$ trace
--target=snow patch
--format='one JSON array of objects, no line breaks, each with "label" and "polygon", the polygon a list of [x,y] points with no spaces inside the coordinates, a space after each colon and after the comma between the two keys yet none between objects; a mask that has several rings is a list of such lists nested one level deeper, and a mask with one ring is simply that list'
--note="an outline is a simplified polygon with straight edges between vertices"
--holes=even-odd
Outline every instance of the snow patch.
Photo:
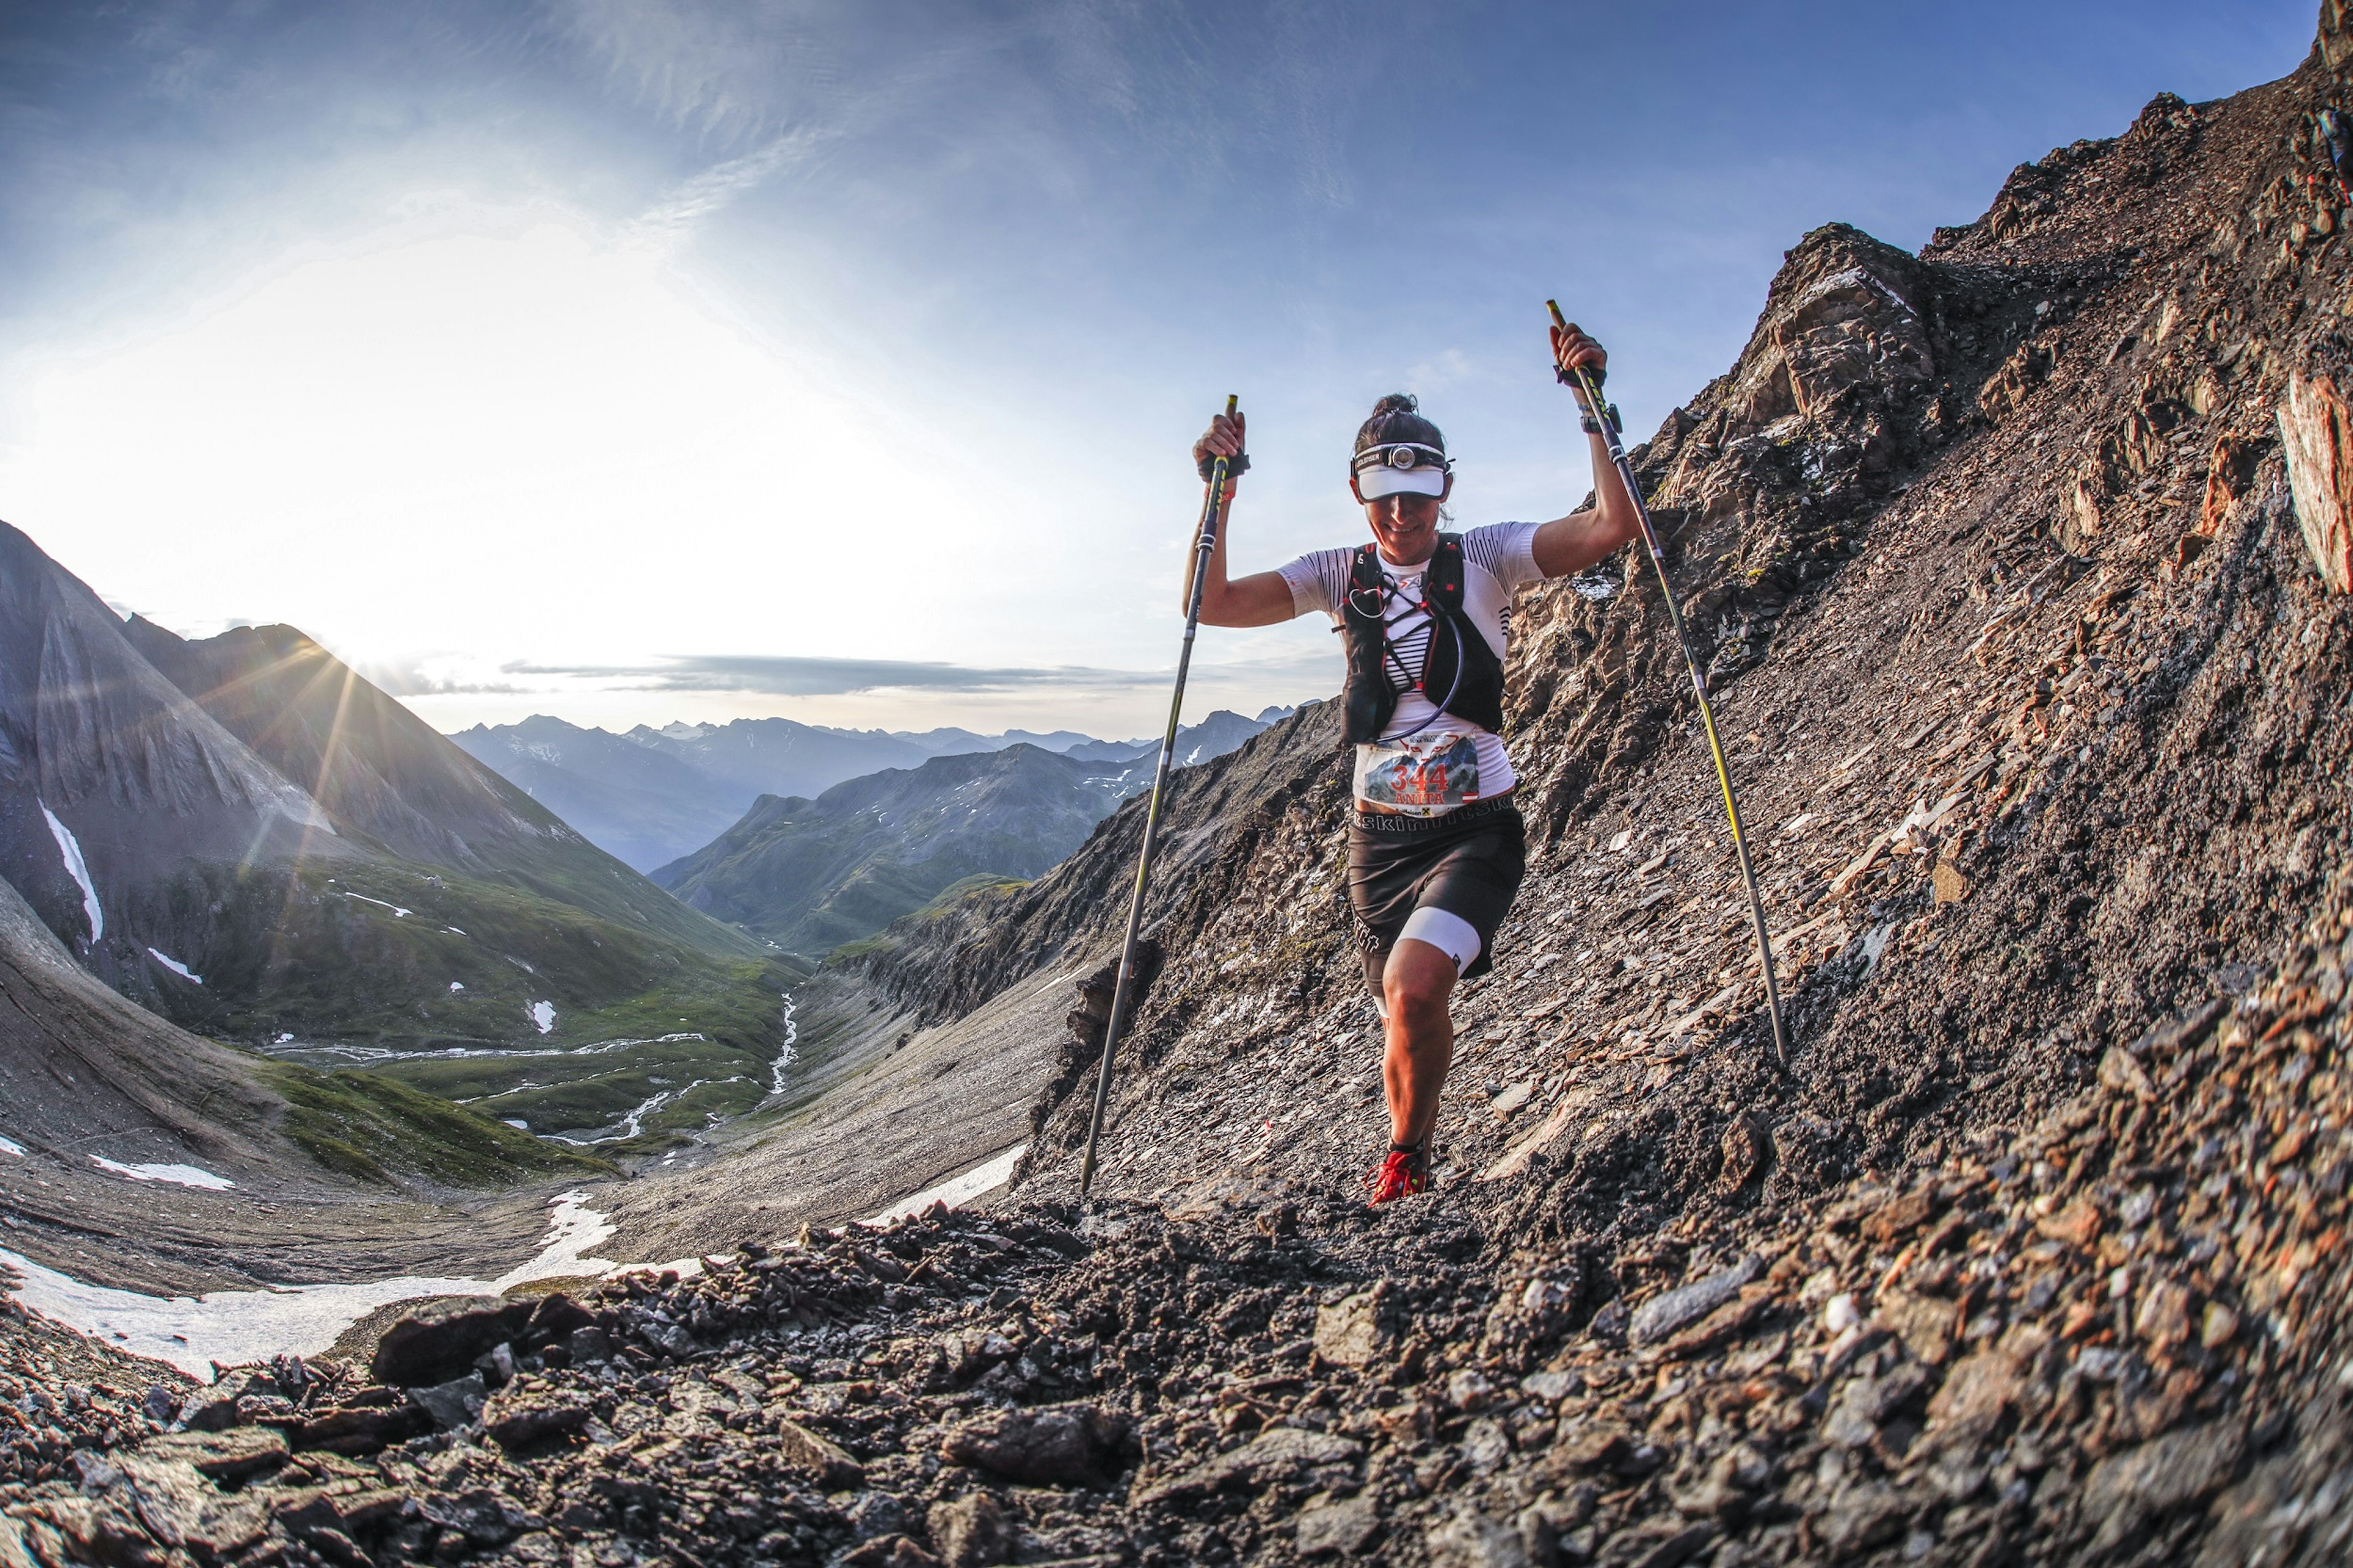
[{"label": "snow patch", "polygon": [[449,992],[454,994],[464,991],[465,987],[462,982],[451,981],[448,985]]},{"label": "snow patch", "polygon": [[101,1169],[137,1180],[166,1183],[207,1190],[221,1191],[232,1189],[237,1184],[201,1168],[183,1163],[121,1163],[94,1154],[90,1156]]},{"label": "snow patch", "polygon": [[396,918],[405,918],[411,914],[412,910],[381,900],[351,892],[342,892],[340,896],[377,906],[391,910]]},{"label": "snow patch", "polygon": [[146,950],[152,957],[167,969],[184,978],[198,985],[204,984],[202,976],[195,974],[183,963],[150,945]]},{"label": "snow patch", "polygon": [[90,942],[94,947],[101,938],[103,931],[103,911],[78,839],[53,811],[37,798],[37,802],[59,848],[66,869],[80,889],[90,929]]},{"label": "snow patch", "polygon": [[551,1031],[556,1020],[556,1011],[551,1003],[543,1000],[531,1003],[528,1013],[538,1033],[544,1035]]},{"label": "snow patch", "polygon": [[0,1153],[5,1153],[14,1157],[22,1158],[26,1153],[24,1146],[4,1136],[0,1136]]},{"label": "snow patch", "polygon": [[[497,1279],[408,1276],[360,1283],[276,1287],[202,1296],[164,1298],[89,1285],[0,1247],[0,1263],[16,1274],[16,1296],[25,1306],[125,1352],[166,1362],[202,1380],[210,1375],[210,1363],[243,1364],[281,1354],[316,1355],[329,1347],[357,1319],[385,1304],[424,1297],[494,1294],[532,1279],[585,1275],[601,1278],[627,1268],[586,1255],[617,1233],[609,1220],[586,1206],[586,1194],[575,1190],[552,1200],[553,1220],[535,1258]],[[689,1278],[702,1268],[699,1258],[664,1265]]]},{"label": "snow patch", "polygon": [[955,1208],[1006,1183],[1029,1145],[1025,1142],[1017,1144],[962,1174],[898,1202],[862,1223],[871,1226],[886,1226],[895,1221],[923,1213],[937,1201]]},{"label": "snow patch", "polygon": [[507,1118],[502,1120],[506,1125],[518,1130],[528,1131],[529,1128],[528,1121],[522,1119]]}]

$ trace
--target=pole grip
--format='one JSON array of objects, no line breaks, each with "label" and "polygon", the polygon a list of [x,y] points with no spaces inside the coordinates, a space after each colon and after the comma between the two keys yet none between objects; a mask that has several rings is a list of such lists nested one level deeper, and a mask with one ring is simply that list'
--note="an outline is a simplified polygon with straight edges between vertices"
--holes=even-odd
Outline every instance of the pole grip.
[{"label": "pole grip", "polygon": [[[1585,367],[1567,369],[1556,364],[1556,379],[1570,387],[1589,413],[1603,408],[1599,388]],[[1549,299],[1545,302],[1553,325],[1563,331],[1568,331],[1569,324],[1556,300]]]}]

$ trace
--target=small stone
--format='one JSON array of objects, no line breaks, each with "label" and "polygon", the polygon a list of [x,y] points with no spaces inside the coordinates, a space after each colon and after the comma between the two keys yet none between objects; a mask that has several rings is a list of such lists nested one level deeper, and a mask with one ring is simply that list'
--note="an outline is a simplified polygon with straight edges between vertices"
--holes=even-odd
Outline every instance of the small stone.
[{"label": "small stone", "polygon": [[1727,1194],[1738,1191],[1761,1173],[1770,1158],[1771,1143],[1770,1133],[1763,1119],[1751,1112],[1735,1117],[1724,1131],[1720,1145],[1721,1162],[1717,1183],[1718,1190]]},{"label": "small stone", "polygon": [[1910,1521],[1913,1507],[1904,1496],[1884,1481],[1874,1480],[1849,1486],[1836,1495],[1817,1523],[1817,1534],[1823,1544],[1835,1556],[1856,1555],[1873,1547],[1891,1542],[1904,1534]]},{"label": "small stone", "polygon": [[2186,1342],[2190,1336],[2190,1293],[2185,1286],[2168,1279],[2151,1284],[2142,1294],[2135,1318],[2135,1330],[2156,1349],[2165,1350]]},{"label": "small stone", "polygon": [[411,1402],[380,1406],[334,1408],[288,1429],[289,1442],[298,1450],[314,1450],[347,1455],[372,1453],[385,1447],[434,1431],[436,1423],[423,1408]]},{"label": "small stone", "polygon": [[1634,1313],[1628,1330],[1628,1342],[1639,1345],[1666,1337],[1684,1324],[1705,1315],[1733,1298],[1761,1269],[1761,1259],[1753,1253],[1694,1283],[1667,1292],[1647,1302]]},{"label": "small stone", "polygon": [[139,1453],[149,1458],[185,1461],[208,1479],[223,1484],[235,1484],[278,1468],[289,1458],[289,1445],[283,1432],[266,1426],[244,1426],[216,1433],[189,1432],[159,1436],[141,1447]]},{"label": "small stone", "polygon": [[1860,1229],[1865,1239],[1886,1245],[1917,1229],[1935,1215],[1936,1205],[1933,1189],[1924,1186],[1883,1204],[1863,1218]]},{"label": "small stone", "polygon": [[1919,1297],[1891,1289],[1882,1292],[1874,1304],[1874,1318],[1896,1335],[1915,1359],[1927,1365],[1941,1365],[1950,1353],[1957,1330],[1956,1303],[1933,1297]]},{"label": "small stone", "polygon": [[794,1422],[780,1422],[772,1443],[778,1460],[787,1468],[816,1471],[827,1490],[852,1489],[864,1486],[864,1468],[832,1441]]},{"label": "small stone", "polygon": [[2201,1346],[2211,1351],[2226,1343],[2235,1336],[2239,1324],[2238,1314],[2220,1302],[2209,1302],[2202,1318],[2200,1336]]},{"label": "small stone", "polygon": [[1831,1298],[1825,1307],[1823,1320],[1825,1329],[1833,1335],[1841,1333],[1860,1321],[1862,1316],[1853,1293],[1841,1293]]},{"label": "small stone", "polygon": [[2144,1101],[2155,1100],[2157,1091],[2155,1084],[2145,1068],[2132,1056],[2121,1048],[2110,1047],[2103,1056],[2098,1073],[2100,1085],[2116,1092],[2128,1093]]},{"label": "small stone", "polygon": [[448,1432],[470,1427],[482,1414],[488,1390],[480,1373],[470,1373],[464,1376],[433,1386],[410,1389],[408,1397],[431,1417],[436,1426]]},{"label": "small stone", "polygon": [[567,1338],[566,1346],[573,1363],[582,1364],[594,1364],[610,1361],[615,1353],[610,1337],[603,1328],[592,1324],[572,1330]]},{"label": "small stone", "polygon": [[2042,1236],[2077,1248],[2088,1248],[2097,1237],[2102,1227],[2103,1217],[2097,1205],[2088,1199],[2083,1199],[2058,1213],[2042,1217],[2036,1222],[2036,1229]]},{"label": "small stone", "polygon": [[940,1560],[903,1534],[890,1534],[869,1541],[836,1559],[839,1568],[938,1568]]},{"label": "small stone", "polygon": [[1528,1102],[1538,1086],[1534,1079],[1524,1079],[1514,1084],[1492,1097],[1490,1109],[1499,1121],[1507,1120]]},{"label": "small stone", "polygon": [[1490,1518],[1467,1505],[1428,1533],[1425,1545],[1431,1568],[1529,1568],[1529,1559],[1520,1533],[1515,1527]]},{"label": "small stone", "polygon": [[1956,904],[1965,900],[1973,889],[1973,883],[1957,867],[1948,860],[1940,860],[1931,868],[1932,900],[1936,905]]},{"label": "small stone", "polygon": [[2142,1520],[2204,1500],[2228,1480],[2244,1445],[2245,1434],[2234,1422],[2218,1422],[2175,1432],[2104,1458],[2094,1465],[2083,1485],[2083,1517],[2102,1521],[2089,1554],[2105,1554],[2130,1535]]},{"label": "small stone", "polygon": [[466,1542],[478,1549],[500,1546],[527,1530],[544,1529],[545,1521],[535,1515],[517,1508],[499,1493],[488,1488],[478,1488],[455,1495],[430,1492],[419,1499],[419,1510],[427,1521],[460,1533]]},{"label": "small stone", "polygon": [[484,1433],[507,1449],[524,1449],[584,1430],[594,1414],[589,1407],[544,1390],[519,1392],[512,1385],[491,1397],[479,1410]]},{"label": "small stone", "polygon": [[1288,1426],[1267,1429],[1243,1447],[1209,1459],[1173,1478],[1146,1486],[1132,1500],[1137,1505],[1184,1500],[1231,1489],[1256,1490],[1310,1470],[1330,1466],[1355,1465],[1364,1458],[1364,1445],[1352,1439]]},{"label": "small stone", "polygon": [[944,1568],[986,1568],[1010,1561],[1016,1534],[997,1500],[983,1491],[932,1505],[927,1516],[927,1527],[939,1558]]},{"label": "small stone", "polygon": [[1371,1499],[1361,1494],[1343,1500],[1319,1499],[1302,1510],[1295,1523],[1295,1544],[1303,1556],[1355,1555],[1364,1551],[1381,1529],[1381,1515]]},{"label": "small stone", "polygon": [[1335,1304],[1319,1308],[1314,1335],[1314,1350],[1326,1361],[1339,1366],[1361,1367],[1374,1361],[1385,1348],[1388,1336],[1382,1311],[1389,1289],[1386,1280]]},{"label": "small stone", "polygon": [[1509,1459],[1512,1450],[1510,1440],[1501,1425],[1490,1417],[1473,1419],[1465,1430],[1460,1447],[1465,1461],[1475,1474],[1485,1475],[1493,1472]]}]

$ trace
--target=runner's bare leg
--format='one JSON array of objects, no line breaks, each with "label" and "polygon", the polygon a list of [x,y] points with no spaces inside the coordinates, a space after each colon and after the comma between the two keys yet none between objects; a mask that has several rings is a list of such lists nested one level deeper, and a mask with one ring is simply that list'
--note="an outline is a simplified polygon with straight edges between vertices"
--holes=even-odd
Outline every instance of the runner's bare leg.
[{"label": "runner's bare leg", "polygon": [[1387,1016],[1384,1079],[1392,1121],[1392,1142],[1400,1145],[1423,1145],[1438,1119],[1442,1089],[1451,1066],[1454,1034],[1447,1005],[1458,975],[1454,960],[1442,948],[1412,937],[1398,941],[1388,955],[1381,977]]}]

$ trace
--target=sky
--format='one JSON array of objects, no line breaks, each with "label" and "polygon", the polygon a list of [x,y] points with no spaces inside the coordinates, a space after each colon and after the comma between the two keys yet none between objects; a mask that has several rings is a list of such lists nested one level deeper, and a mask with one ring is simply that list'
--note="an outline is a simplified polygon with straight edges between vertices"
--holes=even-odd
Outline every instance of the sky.
[{"label": "sky", "polygon": [[[447,731],[543,712],[605,727],[769,715],[854,727],[1157,731],[1182,627],[1178,598],[1201,492],[1187,448],[1229,392],[1250,415],[1253,464],[1229,524],[1237,573],[1365,536],[1345,485],[1352,434],[1379,395],[1412,391],[1449,437],[1460,525],[1566,513],[1591,486],[1571,402],[1549,379],[1543,301],[1553,295],[1612,353],[1611,389],[1638,437],[1731,363],[1785,249],[1818,224],[1845,220],[1906,248],[1982,213],[2012,165],[2081,137],[2116,135],[2158,90],[2212,99],[2287,73],[2311,43],[2314,0],[2152,0],[1485,5],[738,0],[405,0],[401,5],[236,0],[11,5],[0,18],[0,512],[121,611],[199,637],[249,622],[299,625]],[[1321,619],[1201,636],[1186,716],[1329,695],[1341,668]]]}]

